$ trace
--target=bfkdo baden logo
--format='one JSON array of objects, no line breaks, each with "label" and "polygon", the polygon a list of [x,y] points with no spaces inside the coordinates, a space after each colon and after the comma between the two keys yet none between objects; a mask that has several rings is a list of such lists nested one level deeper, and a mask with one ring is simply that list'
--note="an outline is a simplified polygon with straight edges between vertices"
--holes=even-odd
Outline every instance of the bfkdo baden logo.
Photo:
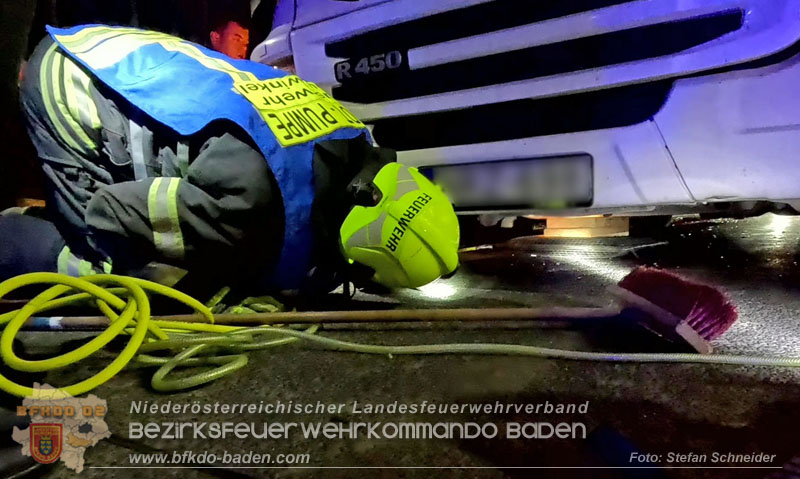
[{"label": "bfkdo baden logo", "polygon": [[61,455],[62,450],[63,428],[63,424],[31,424],[30,429],[30,451],[33,458],[38,462],[46,464],[55,462]]},{"label": "bfkdo baden logo", "polygon": [[95,445],[101,440],[112,436],[104,419],[107,411],[107,402],[93,395],[82,398],[73,397],[63,391],[44,385],[34,384],[34,395],[25,399],[22,405],[17,407],[17,415],[31,418],[28,431],[14,427],[11,437],[22,446],[21,453],[41,463],[48,464],[61,460],[65,466],[79,473],[84,469],[84,453],[86,449]]}]

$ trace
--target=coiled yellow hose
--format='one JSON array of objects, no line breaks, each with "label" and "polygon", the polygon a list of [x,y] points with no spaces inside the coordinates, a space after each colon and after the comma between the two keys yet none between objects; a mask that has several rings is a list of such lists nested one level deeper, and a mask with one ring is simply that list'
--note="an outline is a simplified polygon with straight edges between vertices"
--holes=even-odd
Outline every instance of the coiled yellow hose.
[{"label": "coiled yellow hose", "polygon": [[[77,278],[54,273],[31,273],[12,278],[0,284],[0,299],[18,288],[40,284],[54,285],[38,295],[21,309],[0,315],[0,327],[4,327],[0,340],[0,356],[5,364],[15,370],[26,372],[41,372],[65,367],[89,357],[122,333],[131,335],[127,345],[111,363],[98,373],[76,384],[58,387],[73,397],[87,392],[106,382],[118,373],[132,360],[145,365],[160,366],[150,381],[155,390],[172,391],[198,386],[229,374],[247,364],[246,351],[265,348],[293,342],[298,338],[289,337],[268,341],[254,342],[248,330],[262,329],[215,325],[212,312],[196,299],[171,288],[141,279],[105,274]],[[87,343],[70,352],[49,359],[32,361],[20,358],[13,352],[13,341],[26,320],[36,313],[92,299],[110,321],[109,327]],[[187,305],[204,316],[209,323],[185,323],[151,320],[150,307],[146,292],[163,295]],[[22,397],[35,395],[32,388],[15,383],[0,374],[0,390]],[[178,366],[190,367],[216,365],[215,369],[191,376],[167,380],[167,375]],[[160,357],[144,353],[163,351],[180,351],[173,357]],[[305,332],[313,333],[318,326],[313,326]]]},{"label": "coiled yellow hose", "polygon": [[[122,333],[131,336],[126,346],[112,362],[97,374],[76,384],[59,388],[73,397],[87,392],[109,380],[133,360],[145,366],[159,366],[151,380],[152,388],[161,391],[174,391],[194,387],[226,376],[247,364],[247,352],[286,344],[303,339],[333,350],[382,355],[479,354],[532,356],[559,359],[624,362],[700,363],[757,366],[800,367],[800,358],[752,356],[651,353],[612,353],[571,351],[522,345],[481,343],[396,346],[371,345],[342,341],[316,335],[317,324],[304,331],[272,326],[246,327],[215,325],[212,312],[197,300],[176,290],[149,281],[116,275],[98,275],[76,278],[54,273],[32,273],[10,279],[0,284],[0,298],[21,287],[37,284],[54,284],[20,309],[0,315],[0,327],[4,327],[0,340],[0,358],[12,369],[27,372],[39,372],[66,367],[90,356]],[[16,356],[12,349],[14,338],[28,318],[34,314],[66,305],[93,299],[100,310],[110,319],[110,326],[99,335],[73,351],[46,360],[28,361]],[[147,292],[163,295],[187,305],[204,316],[209,323],[192,323],[152,320]],[[22,397],[35,395],[33,389],[13,382],[0,375],[0,390]],[[190,376],[171,379],[167,377],[176,367],[192,367],[216,365],[214,369]],[[176,355],[169,357],[148,354],[157,351],[168,351]],[[278,337],[274,339],[257,339],[262,336]]]}]

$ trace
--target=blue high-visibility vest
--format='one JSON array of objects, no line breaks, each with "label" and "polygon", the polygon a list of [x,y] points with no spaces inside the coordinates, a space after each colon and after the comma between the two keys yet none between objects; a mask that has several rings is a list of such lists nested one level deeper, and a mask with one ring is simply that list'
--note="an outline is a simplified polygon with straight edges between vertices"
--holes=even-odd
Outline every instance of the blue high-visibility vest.
[{"label": "blue high-visibility vest", "polygon": [[95,77],[152,118],[183,135],[192,135],[216,120],[230,120],[245,130],[260,148],[280,188],[285,211],[285,227],[282,252],[272,279],[273,286],[290,289],[299,287],[309,268],[313,242],[310,215],[314,194],[312,162],[315,142],[324,140],[353,138],[366,133],[365,126],[320,88],[295,76],[269,66],[244,60],[236,60],[179,38],[159,33],[130,28],[99,25],[85,25],[64,29],[48,27],[48,32],[64,51],[90,71]]}]

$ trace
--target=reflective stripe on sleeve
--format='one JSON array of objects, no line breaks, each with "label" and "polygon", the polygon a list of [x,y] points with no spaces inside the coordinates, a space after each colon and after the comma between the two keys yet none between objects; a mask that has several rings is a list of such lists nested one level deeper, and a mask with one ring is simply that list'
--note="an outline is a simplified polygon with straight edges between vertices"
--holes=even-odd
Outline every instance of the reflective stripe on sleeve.
[{"label": "reflective stripe on sleeve", "polygon": [[58,46],[54,43],[47,51],[42,59],[40,73],[40,86],[43,102],[48,115],[60,138],[70,147],[78,151],[87,151],[87,145],[82,143],[77,134],[69,124],[67,117],[69,113],[63,103],[59,98],[61,94],[61,81],[57,75],[61,70],[57,67],[60,63],[59,54],[57,50]]},{"label": "reflective stripe on sleeve", "polygon": [[155,178],[148,192],[148,212],[153,232],[153,241],[158,251],[168,258],[180,259],[184,258],[184,244],[178,216],[177,199],[178,188],[180,184],[180,178]]},{"label": "reflective stripe on sleeve", "polygon": [[132,120],[129,121],[130,135],[130,150],[135,180],[141,180],[148,177],[144,156],[144,153],[148,147],[152,152],[152,137],[145,134],[142,127]]},{"label": "reflective stripe on sleeve", "polygon": [[65,68],[63,72],[70,100],[74,100],[68,105],[73,116],[80,121],[83,127],[90,131],[99,129],[101,125],[96,106],[90,96],[90,77],[79,67],[71,61],[65,61],[64,66]]},{"label": "reflective stripe on sleeve", "polygon": [[186,143],[180,142],[177,144],[176,157],[177,155],[178,168],[181,177],[186,177],[188,173],[189,163],[189,145]]},{"label": "reflective stripe on sleeve", "polygon": [[94,151],[97,145],[95,141],[90,138],[84,130],[80,122],[80,114],[73,115],[72,110],[77,112],[78,96],[72,81],[72,72],[67,69],[66,64],[70,63],[63,54],[58,53],[53,60],[51,81],[54,89],[53,101],[72,133],[76,136],[84,150],[88,152]]}]

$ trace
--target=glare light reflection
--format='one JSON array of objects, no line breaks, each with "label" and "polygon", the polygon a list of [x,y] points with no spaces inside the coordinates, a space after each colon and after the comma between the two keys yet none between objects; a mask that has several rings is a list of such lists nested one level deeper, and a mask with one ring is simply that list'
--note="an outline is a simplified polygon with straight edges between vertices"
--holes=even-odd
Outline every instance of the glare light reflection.
[{"label": "glare light reflection", "polygon": [[435,299],[446,299],[452,297],[457,293],[457,289],[453,286],[447,283],[438,281],[435,281],[424,286],[419,287],[418,290],[424,296]]},{"label": "glare light reflection", "polygon": [[593,245],[581,245],[570,248],[569,253],[557,256],[560,260],[566,262],[583,270],[588,273],[611,279],[615,281],[619,281],[629,273],[631,269],[627,267],[616,264],[611,260],[599,257]]},{"label": "glare light reflection", "polygon": [[792,217],[788,216],[781,215],[777,215],[770,213],[771,219],[769,225],[771,231],[774,235],[778,237],[782,237],[793,221]]}]

